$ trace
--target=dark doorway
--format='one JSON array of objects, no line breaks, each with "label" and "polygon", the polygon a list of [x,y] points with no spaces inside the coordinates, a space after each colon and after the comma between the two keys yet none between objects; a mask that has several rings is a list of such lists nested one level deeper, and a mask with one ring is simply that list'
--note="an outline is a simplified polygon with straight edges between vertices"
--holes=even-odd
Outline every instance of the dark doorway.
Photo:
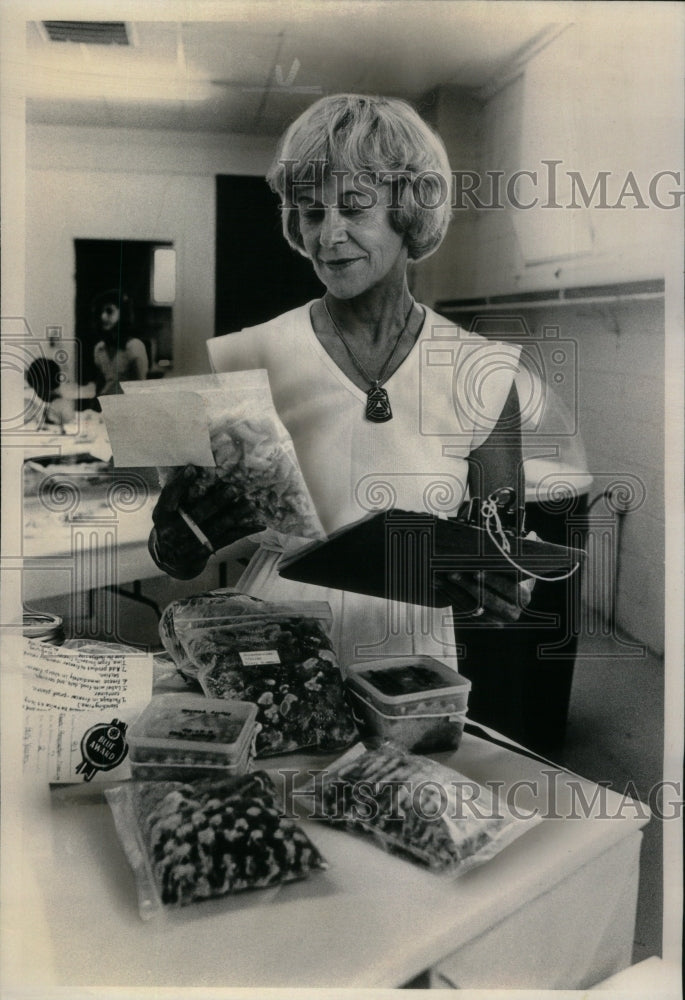
[{"label": "dark doorway", "polygon": [[76,268],[75,335],[81,346],[81,384],[95,379],[93,352],[95,339],[92,310],[93,299],[102,292],[111,289],[118,289],[127,293],[133,306],[134,326],[136,334],[146,346],[150,368],[148,377],[161,377],[171,370],[173,361],[173,302],[155,302],[155,251],[161,248],[173,248],[172,242],[154,241],[87,239],[74,239]]},{"label": "dark doorway", "polygon": [[257,177],[219,175],[217,179],[216,286],[215,335],[234,332],[244,327],[258,324],[323,294],[324,288],[315,276],[310,262],[290,248],[283,237],[277,196],[272,193],[264,179]]}]

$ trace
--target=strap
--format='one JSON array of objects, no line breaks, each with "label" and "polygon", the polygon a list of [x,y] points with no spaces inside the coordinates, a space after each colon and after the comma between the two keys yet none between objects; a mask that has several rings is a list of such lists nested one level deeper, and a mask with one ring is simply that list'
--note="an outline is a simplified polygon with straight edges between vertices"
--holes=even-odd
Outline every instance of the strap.
[{"label": "strap", "polygon": [[[576,562],[572,569],[566,573],[554,576],[543,576],[530,570],[525,570],[509,555],[511,547],[501,522],[497,504],[493,494],[482,503],[481,510],[485,528],[490,539],[503,557],[516,569],[525,575],[536,580],[552,582],[562,581],[569,578],[578,570],[580,563]],[[494,520],[494,532],[492,526]]]},{"label": "strap", "polygon": [[464,732],[478,737],[501,748],[511,750],[517,754],[566,772],[566,768],[528,749],[499,733],[473,721],[466,721],[464,728]]}]

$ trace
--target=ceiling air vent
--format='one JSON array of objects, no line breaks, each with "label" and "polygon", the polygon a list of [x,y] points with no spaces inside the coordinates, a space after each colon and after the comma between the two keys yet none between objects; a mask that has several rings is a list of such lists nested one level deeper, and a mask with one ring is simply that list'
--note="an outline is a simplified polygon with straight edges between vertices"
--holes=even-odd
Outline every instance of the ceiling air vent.
[{"label": "ceiling air vent", "polygon": [[50,40],[57,42],[70,42],[103,45],[130,45],[125,22],[114,21],[43,21],[43,25]]}]

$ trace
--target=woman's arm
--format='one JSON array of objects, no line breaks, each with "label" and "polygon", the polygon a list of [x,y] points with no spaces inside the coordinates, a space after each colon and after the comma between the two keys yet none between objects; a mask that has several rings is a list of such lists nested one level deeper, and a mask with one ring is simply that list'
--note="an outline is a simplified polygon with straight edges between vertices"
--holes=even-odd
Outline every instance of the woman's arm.
[{"label": "woman's arm", "polygon": [[109,376],[107,370],[107,358],[106,349],[103,341],[100,341],[95,347],[93,353],[93,362],[95,369],[95,395],[101,395],[103,388],[108,384]]},{"label": "woman's arm", "polygon": [[523,496],[524,485],[522,467],[521,426],[518,396],[515,384],[513,383],[497,422],[485,442],[471,452],[468,460],[469,466],[468,484],[470,496],[485,499],[498,489],[507,487],[515,491],[518,506],[519,498]]},{"label": "woman's arm", "polygon": [[[522,458],[520,416],[518,394],[513,383],[497,422],[485,442],[474,450],[469,457],[469,471],[468,480],[470,497],[484,500],[499,489],[509,489],[513,491],[512,503],[515,510],[524,505],[525,487]],[[485,573],[450,573],[450,579],[473,597],[476,613],[473,618],[484,623],[499,624],[517,620],[523,610],[529,603],[534,581],[530,577],[519,582],[514,576],[489,572]]]},{"label": "woman's arm", "polygon": [[129,368],[133,380],[145,380],[147,377],[149,366],[147,354],[145,347],[142,341],[137,338],[133,338],[126,344],[126,352],[129,359]]}]

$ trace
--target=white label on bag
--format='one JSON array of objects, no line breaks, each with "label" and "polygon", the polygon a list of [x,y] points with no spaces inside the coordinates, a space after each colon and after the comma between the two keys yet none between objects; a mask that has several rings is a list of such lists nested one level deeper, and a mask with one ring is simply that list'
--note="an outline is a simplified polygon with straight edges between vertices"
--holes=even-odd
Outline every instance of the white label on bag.
[{"label": "white label on bag", "polygon": [[260,665],[280,663],[280,658],[277,650],[258,650],[256,651],[240,652],[239,654],[242,664],[246,666]]}]

